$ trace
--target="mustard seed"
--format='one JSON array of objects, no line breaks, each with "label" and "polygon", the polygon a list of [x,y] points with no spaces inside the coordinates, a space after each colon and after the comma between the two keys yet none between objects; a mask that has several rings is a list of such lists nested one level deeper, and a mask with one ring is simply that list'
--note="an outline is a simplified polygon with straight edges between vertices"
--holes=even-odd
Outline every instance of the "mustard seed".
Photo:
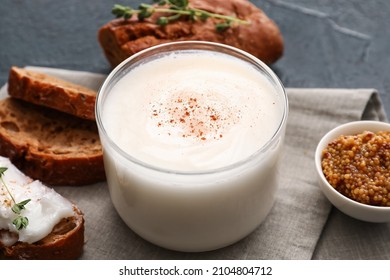
[{"label": "mustard seed", "polygon": [[342,136],[329,143],[322,153],[322,167],[324,175],[330,184],[340,193],[358,202],[376,206],[390,206],[390,131],[382,131],[375,133],[366,131],[361,134]]}]

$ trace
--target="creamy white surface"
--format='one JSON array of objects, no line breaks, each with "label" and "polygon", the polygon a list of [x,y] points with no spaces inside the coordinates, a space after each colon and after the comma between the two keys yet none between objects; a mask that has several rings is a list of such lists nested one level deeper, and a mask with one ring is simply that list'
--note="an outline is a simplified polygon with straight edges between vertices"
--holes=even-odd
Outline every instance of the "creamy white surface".
[{"label": "creamy white surface", "polygon": [[[5,171],[3,179],[14,197],[17,203],[30,198],[32,200],[25,205],[25,210],[22,210],[21,215],[27,217],[29,221],[28,226],[24,229],[18,231],[12,223],[17,215],[12,212],[11,208],[13,204],[9,195],[2,183],[0,185],[0,228],[19,234],[19,241],[30,243],[36,242],[49,234],[57,223],[63,218],[74,216],[72,204],[52,189],[45,186],[39,181],[34,181],[21,172],[6,158],[0,156],[0,166],[9,168]],[[11,238],[6,238],[5,235],[1,241],[4,245],[8,246],[17,241]]]},{"label": "creamy white surface", "polygon": [[102,116],[103,124],[108,134],[120,148],[135,158],[158,167],[184,171],[208,170],[225,166],[243,160],[261,148],[274,134],[281,120],[280,100],[270,82],[258,71],[243,62],[207,52],[202,52],[161,58],[144,64],[132,70],[115,85],[107,98]]}]

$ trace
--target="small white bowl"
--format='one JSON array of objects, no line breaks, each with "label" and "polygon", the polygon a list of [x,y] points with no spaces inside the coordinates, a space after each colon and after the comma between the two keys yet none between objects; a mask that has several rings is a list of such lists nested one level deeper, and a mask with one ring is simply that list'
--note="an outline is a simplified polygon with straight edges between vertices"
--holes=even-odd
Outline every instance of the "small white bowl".
[{"label": "small white bowl", "polygon": [[390,131],[390,124],[384,122],[374,121],[357,121],[344,124],[337,127],[328,132],[320,141],[315,152],[315,163],[319,179],[319,183],[322,190],[325,195],[335,207],[344,213],[354,218],[364,221],[381,223],[390,222],[390,207],[380,206],[372,206],[357,202],[341,194],[330,185],[323,173],[321,164],[322,156],[322,152],[330,142],[342,135],[348,135],[359,134],[365,131],[370,131],[375,133],[379,131]]}]

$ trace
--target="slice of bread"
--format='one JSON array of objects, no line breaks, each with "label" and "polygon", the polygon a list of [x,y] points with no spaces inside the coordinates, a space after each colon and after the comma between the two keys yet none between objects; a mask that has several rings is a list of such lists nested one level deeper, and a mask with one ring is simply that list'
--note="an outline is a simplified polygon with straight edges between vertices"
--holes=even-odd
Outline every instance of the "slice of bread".
[{"label": "slice of bread", "polygon": [[[84,219],[82,211],[73,203],[39,181],[33,180],[21,172],[6,157],[0,157],[0,167],[5,168],[1,173],[0,194],[0,259],[76,259],[82,254],[84,243]],[[28,219],[28,223],[23,229],[17,229],[13,223],[14,220],[17,216],[13,209],[14,203],[29,199],[19,214]]]},{"label": "slice of bread", "polygon": [[[10,259],[43,260],[70,260],[79,258],[83,251],[84,241],[84,220],[82,212],[74,204],[74,216],[62,219],[53,229],[51,233],[44,238],[36,242],[31,244],[23,242],[18,242],[10,246],[0,247],[0,258]],[[2,235],[10,234],[8,231],[0,229],[0,240]]]},{"label": "slice of bread", "polygon": [[32,104],[13,98],[0,99],[0,155],[7,157],[23,172],[30,177],[51,185],[85,185],[105,180],[105,176],[103,160],[102,149],[95,121],[84,120],[55,110]]},{"label": "slice of bread", "polygon": [[94,109],[96,98],[96,92],[87,88],[52,76],[44,73],[39,73],[35,71],[19,68],[14,66],[10,70],[8,84],[8,92],[10,96],[21,99],[36,104],[59,110],[84,119],[95,120],[95,113]]}]

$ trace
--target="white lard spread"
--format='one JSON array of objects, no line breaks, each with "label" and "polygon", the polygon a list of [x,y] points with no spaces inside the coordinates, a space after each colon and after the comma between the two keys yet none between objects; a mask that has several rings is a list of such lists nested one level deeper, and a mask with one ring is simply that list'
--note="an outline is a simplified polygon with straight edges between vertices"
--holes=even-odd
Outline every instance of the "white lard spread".
[{"label": "white lard spread", "polygon": [[190,53],[171,54],[145,63],[130,71],[115,84],[107,98],[102,116],[103,124],[108,134],[119,147],[134,158],[157,167],[181,171],[201,171],[214,169],[229,165],[247,158],[258,150],[274,135],[281,120],[280,97],[270,82],[264,75],[247,63],[223,54],[217,54],[207,51],[189,52]]},{"label": "white lard spread", "polygon": [[18,235],[18,239],[13,235],[2,234],[0,242],[5,246],[9,246],[18,241],[32,243],[40,240],[46,236],[52,231],[53,227],[63,219],[74,215],[72,204],[66,199],[57,193],[52,189],[45,186],[39,181],[34,181],[30,178],[26,176],[21,172],[6,158],[0,156],[0,167],[4,167],[8,168],[4,174],[3,179],[16,201],[18,203],[27,199],[32,199],[25,206],[20,215],[28,217],[29,223],[27,227],[18,231],[12,223],[17,216],[11,209],[13,203],[2,181],[0,181],[0,230],[5,230]]}]

